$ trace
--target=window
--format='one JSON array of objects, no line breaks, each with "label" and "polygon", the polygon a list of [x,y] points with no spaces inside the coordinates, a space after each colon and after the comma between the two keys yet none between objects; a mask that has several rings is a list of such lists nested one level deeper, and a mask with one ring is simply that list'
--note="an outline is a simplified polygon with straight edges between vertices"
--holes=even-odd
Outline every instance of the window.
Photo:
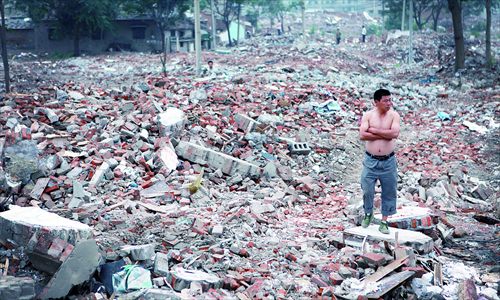
[{"label": "window", "polygon": [[133,39],[145,39],[146,35],[146,27],[132,27],[132,35]]}]

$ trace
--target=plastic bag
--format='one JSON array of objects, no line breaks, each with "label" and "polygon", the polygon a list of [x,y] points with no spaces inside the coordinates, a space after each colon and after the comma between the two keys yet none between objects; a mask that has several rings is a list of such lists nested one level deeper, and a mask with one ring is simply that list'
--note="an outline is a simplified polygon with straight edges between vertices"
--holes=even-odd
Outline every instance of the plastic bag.
[{"label": "plastic bag", "polygon": [[123,293],[134,290],[145,289],[152,288],[153,286],[151,279],[150,271],[143,268],[137,265],[125,265],[122,270],[114,274],[112,278],[113,288],[115,292],[119,293]]}]

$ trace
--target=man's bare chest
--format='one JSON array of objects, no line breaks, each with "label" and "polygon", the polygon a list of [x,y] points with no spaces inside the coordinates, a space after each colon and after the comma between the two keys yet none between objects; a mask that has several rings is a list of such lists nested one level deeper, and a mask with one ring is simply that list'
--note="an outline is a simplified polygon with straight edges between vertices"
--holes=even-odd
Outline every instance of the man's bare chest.
[{"label": "man's bare chest", "polygon": [[391,114],[381,115],[373,114],[369,120],[369,124],[371,128],[372,127],[383,129],[390,129],[394,118]]}]

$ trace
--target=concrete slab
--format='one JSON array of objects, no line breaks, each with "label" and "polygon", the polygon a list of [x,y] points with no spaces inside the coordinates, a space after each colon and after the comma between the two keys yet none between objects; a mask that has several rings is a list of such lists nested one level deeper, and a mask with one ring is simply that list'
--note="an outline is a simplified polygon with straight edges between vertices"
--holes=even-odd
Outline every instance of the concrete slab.
[{"label": "concrete slab", "polygon": [[[420,230],[431,229],[435,227],[434,217],[432,212],[429,208],[425,207],[404,206],[396,211],[397,213],[388,217],[389,226],[394,227],[401,229],[416,230]],[[382,218],[382,214],[375,214],[374,217],[379,220]]]},{"label": "concrete slab", "polygon": [[51,236],[59,238],[74,244],[76,241],[88,239],[92,237],[92,229],[87,225],[61,217],[53,213],[48,212],[37,207],[22,207],[11,205],[10,210],[0,213],[0,239],[4,241],[10,239],[21,245],[27,245],[32,236],[39,232],[50,232]]},{"label": "concrete slab", "polygon": [[40,299],[52,299],[64,297],[67,295],[74,286],[81,284],[90,279],[93,274],[99,265],[100,257],[98,250],[97,245],[95,240],[86,240],[78,243],[66,260],[62,264],[57,272],[37,297]]},{"label": "concrete slab", "polygon": [[220,169],[224,174],[232,175],[239,174],[243,176],[254,176],[258,177],[261,173],[261,169],[257,166],[248,162],[220,152],[215,151],[205,147],[195,144],[189,142],[181,141],[175,149],[177,154],[181,157],[195,163],[197,163],[202,165],[207,164],[215,169]]},{"label": "concrete slab", "polygon": [[395,236],[398,232],[398,240],[399,244],[411,247],[422,253],[429,253],[433,248],[433,240],[428,236],[419,232],[394,228],[390,228],[390,234],[384,234],[378,231],[378,225],[372,225],[367,228],[360,227],[355,227],[344,230],[343,235],[344,243],[347,245],[360,248],[364,239],[366,238],[368,242],[387,242],[395,244]]},{"label": "concrete slab", "polygon": [[257,126],[261,123],[243,114],[236,114],[234,117],[235,122],[238,128],[242,130],[246,133],[250,132]]},{"label": "concrete slab", "polygon": [[187,118],[185,114],[182,110],[173,107],[169,107],[166,111],[159,114],[158,117],[158,123],[160,128],[160,132],[161,136],[167,136],[174,135],[180,132],[184,127],[187,122]]},{"label": "concrete slab", "polygon": [[34,299],[35,295],[35,283],[33,279],[29,277],[0,276],[0,300],[9,300],[13,299],[20,300],[27,300]]}]

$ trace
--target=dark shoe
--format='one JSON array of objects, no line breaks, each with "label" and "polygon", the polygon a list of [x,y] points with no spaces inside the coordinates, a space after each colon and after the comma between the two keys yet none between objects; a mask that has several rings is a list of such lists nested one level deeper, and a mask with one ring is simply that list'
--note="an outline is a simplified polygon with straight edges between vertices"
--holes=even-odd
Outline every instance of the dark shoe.
[{"label": "dark shoe", "polygon": [[363,219],[361,224],[363,228],[367,228],[369,226],[373,219],[373,213],[369,214],[365,214],[365,215],[364,219]]},{"label": "dark shoe", "polygon": [[380,232],[384,234],[389,234],[389,229],[387,221],[383,221],[380,223],[379,230]]}]

